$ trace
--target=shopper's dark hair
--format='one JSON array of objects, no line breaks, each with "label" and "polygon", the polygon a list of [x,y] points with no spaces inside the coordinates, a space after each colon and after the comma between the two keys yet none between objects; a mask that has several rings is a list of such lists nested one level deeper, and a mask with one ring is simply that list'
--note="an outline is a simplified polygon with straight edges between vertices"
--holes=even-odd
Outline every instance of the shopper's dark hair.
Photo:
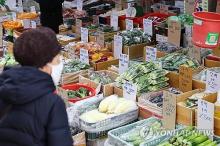
[{"label": "shopper's dark hair", "polygon": [[61,48],[61,47],[56,37],[56,35],[51,29],[44,27],[39,27],[41,28],[27,30],[15,41],[13,51],[14,49],[14,54],[16,61],[20,63],[23,66],[31,66],[39,68],[44,66],[48,63],[51,62],[54,57],[60,52]]}]

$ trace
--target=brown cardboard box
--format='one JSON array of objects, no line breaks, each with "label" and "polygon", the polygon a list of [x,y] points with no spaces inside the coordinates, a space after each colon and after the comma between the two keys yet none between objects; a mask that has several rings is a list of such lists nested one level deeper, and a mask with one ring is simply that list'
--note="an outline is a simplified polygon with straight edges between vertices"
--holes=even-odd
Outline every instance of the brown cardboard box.
[{"label": "brown cardboard box", "polygon": [[148,44],[144,43],[142,44],[137,44],[129,46],[123,46],[123,48],[122,52],[125,54],[129,55],[129,59],[134,59],[138,58],[143,57],[144,47]]},{"label": "brown cardboard box", "polygon": [[[85,76],[80,76],[79,83],[87,84],[88,85],[93,88],[97,88],[99,85],[100,84],[96,83],[88,78],[88,74]],[[103,90],[103,94],[105,97],[108,96],[112,95],[114,92],[114,90],[113,83],[109,83],[111,84],[102,85],[101,88],[102,92]],[[107,70],[102,70],[104,71],[97,71],[99,72],[103,72],[110,76],[111,79],[114,80],[118,77],[118,74],[115,73]]]},{"label": "brown cardboard box", "polygon": [[86,146],[86,139],[85,132],[80,132],[82,133],[77,134],[72,137],[74,142],[74,145],[72,146]]},{"label": "brown cardboard box", "polygon": [[105,47],[106,43],[106,40],[111,39],[113,40],[114,39],[114,35],[118,33],[116,31],[114,32],[107,32],[97,31],[98,35],[97,36],[97,43],[101,45],[103,47]]},{"label": "brown cardboard box", "polygon": [[95,71],[105,70],[109,69],[107,68],[110,67],[112,65],[118,65],[119,63],[119,59],[112,59],[114,60],[104,61],[106,62],[95,63],[91,63],[93,66]]},{"label": "brown cardboard box", "polygon": [[88,70],[83,70],[76,72],[72,73],[68,73],[62,74],[61,79],[61,85],[63,85],[73,83],[78,83],[79,81],[79,75],[84,76],[88,74]]},{"label": "brown cardboard box", "polygon": [[205,57],[204,62],[205,67],[211,68],[214,67],[220,67],[220,62],[218,61],[210,60],[206,58]]},{"label": "brown cardboard box", "polygon": [[[181,102],[177,103],[177,123],[180,124],[186,125],[189,126],[194,126],[195,124],[195,111],[196,107],[192,108],[189,108],[185,106],[185,102],[187,98],[193,95],[193,94],[205,91],[206,90],[199,89],[198,89],[188,92],[185,93],[180,96]],[[206,100],[210,102],[214,102],[216,99],[216,94],[210,94],[202,99]]]}]

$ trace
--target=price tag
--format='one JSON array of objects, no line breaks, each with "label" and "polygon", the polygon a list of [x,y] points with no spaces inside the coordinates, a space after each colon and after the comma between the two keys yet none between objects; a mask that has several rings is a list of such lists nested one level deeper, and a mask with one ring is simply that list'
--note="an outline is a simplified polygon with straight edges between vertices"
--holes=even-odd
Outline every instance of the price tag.
[{"label": "price tag", "polygon": [[167,42],[168,41],[168,37],[157,34],[156,35],[156,41],[159,42]]},{"label": "price tag", "polygon": [[144,32],[149,35],[152,36],[153,34],[153,24],[152,20],[148,19],[143,19],[144,28]]},{"label": "price tag", "polygon": [[35,6],[31,6],[30,9],[30,10],[32,13],[36,13],[36,9]]},{"label": "price tag", "polygon": [[116,35],[114,35],[114,57],[118,59],[119,59],[120,55],[121,53],[122,55],[122,36]]},{"label": "price tag", "polygon": [[192,68],[191,68],[184,66],[180,66],[179,73],[179,87],[182,92],[184,92],[191,91],[192,89],[192,76],[193,72]]},{"label": "price tag", "polygon": [[126,54],[120,54],[119,61],[119,74],[122,74],[123,73],[128,69],[129,65],[129,56]]},{"label": "price tag", "polygon": [[31,21],[31,28],[36,28],[37,26],[36,22],[35,21]]},{"label": "price tag", "polygon": [[83,9],[83,0],[77,0],[77,10],[82,11]]},{"label": "price tag", "polygon": [[17,2],[18,6],[23,6],[23,1],[22,0],[18,0]]},{"label": "price tag", "polygon": [[23,22],[23,23],[24,28],[28,29],[26,28],[31,28],[31,21],[28,19],[24,19]]},{"label": "price tag", "polygon": [[82,24],[82,20],[78,19],[76,19],[76,33],[79,37],[81,34],[81,30]]},{"label": "price tag", "polygon": [[14,12],[12,12],[12,20],[15,21],[16,21],[17,17],[17,14]]},{"label": "price tag", "polygon": [[192,26],[190,25],[185,24],[185,35],[188,37],[192,37]]},{"label": "price tag", "polygon": [[149,47],[147,45],[146,50],[146,60],[147,62],[154,61],[157,59],[157,48]]},{"label": "price tag", "polygon": [[163,121],[162,119],[163,127],[166,129],[170,129],[168,130],[175,129],[176,121],[176,97],[177,99],[176,95],[171,93],[167,91],[163,91],[163,107],[162,111],[163,115]]},{"label": "price tag", "polygon": [[177,46],[180,46],[181,36],[181,23],[178,21],[174,21],[172,20],[168,22],[168,42],[169,42]]},{"label": "price tag", "polygon": [[133,28],[133,20],[126,19],[126,30],[132,30]]},{"label": "price tag", "polygon": [[105,39],[104,32],[98,31],[97,42],[101,47],[105,47]]},{"label": "price tag", "polygon": [[111,27],[113,27],[116,32],[118,29],[118,16],[117,12],[113,12],[111,16],[111,20],[110,21]]},{"label": "price tag", "polygon": [[211,93],[215,93],[219,91],[220,89],[220,74],[213,71],[207,70],[207,74],[206,85],[206,91]]},{"label": "price tag", "polygon": [[209,130],[210,132],[208,136],[213,137],[214,125],[214,104],[201,99],[199,99],[198,102],[198,109],[197,120],[198,118],[197,123],[197,129],[200,130]]},{"label": "price tag", "polygon": [[86,28],[81,27],[81,41],[87,43],[88,41],[88,29]]},{"label": "price tag", "polygon": [[88,50],[84,49],[81,48],[80,51],[80,61],[84,63],[89,64],[89,55]]},{"label": "price tag", "polygon": [[129,82],[126,82],[123,86],[123,97],[125,98],[136,102],[137,90],[137,86]]},{"label": "price tag", "polygon": [[164,14],[168,14],[169,7],[170,6],[161,4],[160,7],[160,12]]}]

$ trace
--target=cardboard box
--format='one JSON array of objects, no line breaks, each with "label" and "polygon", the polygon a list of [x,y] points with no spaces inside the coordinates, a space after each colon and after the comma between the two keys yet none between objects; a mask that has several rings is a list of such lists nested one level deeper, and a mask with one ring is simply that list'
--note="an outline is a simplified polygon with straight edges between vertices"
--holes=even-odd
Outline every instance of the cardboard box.
[{"label": "cardboard box", "polygon": [[72,146],[86,146],[86,137],[85,132],[80,132],[82,133],[77,134],[72,137],[74,142],[74,145]]},{"label": "cardboard box", "polygon": [[[195,124],[195,113],[196,107],[192,108],[189,108],[185,106],[185,102],[187,99],[189,97],[196,93],[199,93],[204,91],[206,91],[201,89],[197,89],[192,91],[184,93],[180,96],[180,98],[181,102],[177,103],[177,123],[180,124],[186,125],[189,126],[194,126]],[[203,98],[203,99],[208,101],[210,102],[214,102],[216,99],[216,94],[209,94],[209,95]]]},{"label": "cardboard box", "polygon": [[97,41],[97,37],[92,35],[89,35],[89,42],[96,42]]},{"label": "cardboard box", "polygon": [[97,35],[98,33],[97,38],[97,43],[101,45],[103,47],[105,47],[106,43],[106,41],[110,39],[113,40],[114,39],[114,35],[118,34],[117,33],[117,31],[113,32],[107,32],[97,31]]},{"label": "cardboard box", "polygon": [[[108,96],[112,95],[114,92],[114,88],[113,83],[109,83],[111,84],[101,85],[101,90],[103,93],[103,94],[105,97]],[[82,76],[80,75],[79,83],[81,83],[86,84],[93,88],[97,88],[99,85],[99,84],[89,79],[88,74],[86,76]],[[107,70],[102,70],[104,71],[97,71],[101,73],[102,72],[106,73],[105,74],[109,75],[112,80],[115,81],[115,80],[118,76],[119,75],[115,73]]]},{"label": "cardboard box", "polygon": [[73,83],[78,83],[79,82],[79,78],[80,74],[82,76],[84,76],[88,74],[88,70],[81,70],[81,71],[70,73],[68,73],[62,74],[61,79],[61,85],[62,85]]},{"label": "cardboard box", "polygon": [[109,69],[107,68],[110,67],[112,65],[118,65],[119,63],[119,59],[114,59],[112,60],[111,60],[103,62],[95,63],[91,63],[93,66],[95,71],[105,70]]},{"label": "cardboard box", "polygon": [[143,57],[144,47],[148,44],[144,43],[142,44],[137,44],[129,46],[123,46],[123,48],[122,52],[125,54],[129,55],[129,59],[134,59],[138,58]]},{"label": "cardboard box", "polygon": [[220,62],[218,61],[210,60],[206,58],[204,60],[204,66],[209,68],[216,67],[220,67]]}]

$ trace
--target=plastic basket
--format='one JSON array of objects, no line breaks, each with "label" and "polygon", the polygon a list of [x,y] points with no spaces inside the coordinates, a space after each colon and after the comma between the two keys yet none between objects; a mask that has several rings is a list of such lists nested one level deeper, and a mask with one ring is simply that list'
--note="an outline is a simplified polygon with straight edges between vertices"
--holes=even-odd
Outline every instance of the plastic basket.
[{"label": "plastic basket", "polygon": [[74,103],[78,101],[83,100],[88,98],[93,97],[97,94],[96,93],[95,89],[92,88],[88,86],[81,84],[70,84],[68,85],[63,85],[62,88],[66,90],[68,89],[69,90],[77,90],[82,87],[90,91],[91,94],[89,96],[82,98],[77,98],[79,97],[76,98],[68,99],[69,102],[73,102]]},{"label": "plastic basket", "polygon": [[104,120],[94,123],[89,123],[81,119],[79,119],[80,123],[80,128],[85,131],[89,133],[98,133],[104,131],[110,130],[117,127],[127,124],[137,119],[138,117],[138,108],[136,109],[126,113],[120,114]]},{"label": "plastic basket", "polygon": [[133,146],[133,145],[121,139],[120,138],[119,136],[123,134],[128,132],[133,129],[137,126],[147,122],[147,123],[151,123],[153,121],[159,120],[159,119],[155,117],[152,117],[145,120],[142,120],[132,124],[121,127],[113,130],[109,131],[108,136],[108,143],[115,146]]}]

